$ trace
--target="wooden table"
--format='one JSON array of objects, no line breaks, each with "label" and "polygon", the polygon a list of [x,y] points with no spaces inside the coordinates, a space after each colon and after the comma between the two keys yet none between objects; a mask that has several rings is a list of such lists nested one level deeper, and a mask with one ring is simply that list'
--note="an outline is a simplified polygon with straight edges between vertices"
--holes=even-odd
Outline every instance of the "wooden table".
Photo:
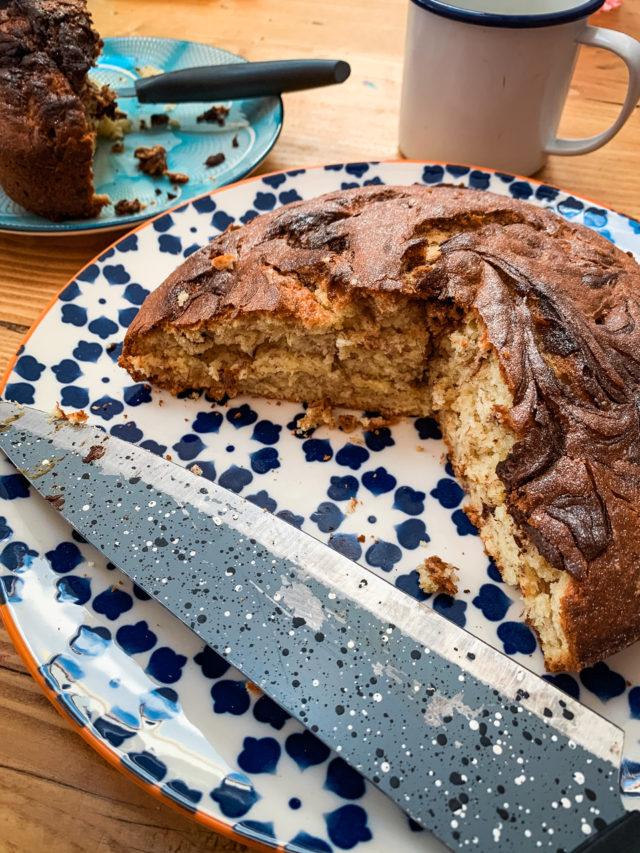
[{"label": "wooden table", "polygon": [[[309,164],[397,157],[397,121],[407,0],[329,0],[321,4],[308,0],[180,0],[88,0],[99,30],[104,36],[151,35],[207,41],[254,60],[310,56],[344,58],[352,64],[352,77],[342,86],[285,96],[285,128],[276,146],[258,170],[263,172]],[[0,626],[0,853],[40,853],[143,851],[162,853],[248,850],[244,846],[212,833],[151,797],[111,767],[74,733],[39,691]],[[0,236],[0,376],[5,371],[28,328],[69,278],[116,237],[112,233],[66,237]],[[640,219],[640,111],[638,107],[621,133],[603,149],[580,157],[552,157],[537,177]],[[622,62],[601,50],[587,49],[580,56],[561,127],[564,136],[590,136],[612,123],[622,103],[627,76]],[[617,11],[596,14],[592,23],[622,30],[640,39],[640,6],[627,0]]]}]

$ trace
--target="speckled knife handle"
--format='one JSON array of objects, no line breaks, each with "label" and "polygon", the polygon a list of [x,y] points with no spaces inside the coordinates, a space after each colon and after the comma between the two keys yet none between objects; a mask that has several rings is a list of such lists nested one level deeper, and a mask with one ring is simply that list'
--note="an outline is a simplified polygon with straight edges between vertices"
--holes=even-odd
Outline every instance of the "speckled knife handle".
[{"label": "speckled knife handle", "polygon": [[135,87],[138,100],[142,103],[210,101],[270,96],[288,92],[341,83],[348,78],[351,69],[347,62],[337,60],[301,59],[290,60],[232,64],[185,69],[135,81]]},{"label": "speckled knife handle", "polygon": [[637,853],[640,849],[640,811],[629,812],[609,825],[592,838],[588,839],[572,852],[574,853]]}]

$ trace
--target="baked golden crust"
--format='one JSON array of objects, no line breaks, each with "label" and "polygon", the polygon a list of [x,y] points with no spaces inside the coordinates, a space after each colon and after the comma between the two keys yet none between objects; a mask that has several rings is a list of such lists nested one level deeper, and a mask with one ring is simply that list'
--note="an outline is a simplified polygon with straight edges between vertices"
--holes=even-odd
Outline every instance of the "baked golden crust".
[{"label": "baked golden crust", "polygon": [[[99,54],[102,43],[91,22],[84,0],[15,0],[0,11],[0,118],[0,183],[11,198],[32,212],[54,220],[96,216],[109,199],[94,195],[93,178],[93,158],[96,132],[90,126],[87,115],[87,103],[94,99],[85,75]],[[107,113],[113,110],[114,104],[108,100],[100,107]]]},{"label": "baked golden crust", "polygon": [[[327,306],[344,305],[366,293],[378,300],[406,298],[423,302],[433,317],[472,316],[479,318],[486,344],[494,353],[514,404],[500,416],[515,442],[495,471],[504,488],[507,509],[520,534],[563,577],[563,593],[556,619],[567,646],[552,668],[582,668],[640,638],[640,538],[637,534],[640,506],[640,270],[635,262],[600,235],[546,211],[509,198],[468,190],[414,186],[358,188],[291,205],[258,218],[240,230],[229,230],[192,256],[150,295],[126,335],[121,363],[137,380],[149,379],[138,356],[147,337],[162,328],[188,333],[249,316],[295,317],[307,330],[326,321]],[[213,388],[233,391],[233,376]],[[483,511],[476,510],[476,521],[481,524]],[[168,378],[163,385],[177,391]]]}]

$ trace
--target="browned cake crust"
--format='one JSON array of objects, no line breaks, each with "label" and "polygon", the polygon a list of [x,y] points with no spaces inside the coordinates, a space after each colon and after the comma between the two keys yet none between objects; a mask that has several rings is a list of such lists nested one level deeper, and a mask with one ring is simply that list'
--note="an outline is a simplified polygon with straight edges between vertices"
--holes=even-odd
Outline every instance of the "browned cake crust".
[{"label": "browned cake crust", "polygon": [[[11,198],[33,213],[55,220],[96,216],[109,199],[95,195],[93,184],[93,160],[95,133],[88,122],[86,102],[95,98],[89,92],[86,75],[99,53],[103,43],[93,26],[84,0],[15,0],[0,4],[0,184]],[[108,97],[101,103],[91,103],[95,114],[113,114],[114,102]]]},{"label": "browned cake crust", "polygon": [[[506,493],[506,508],[517,526],[516,540],[523,549],[528,542],[568,580],[557,615],[569,647],[551,668],[581,668],[628,645],[640,637],[640,301],[640,269],[634,260],[588,228],[567,222],[554,214],[508,198],[469,190],[411,187],[354,189],[295,204],[260,217],[241,229],[227,231],[192,256],[150,295],[126,335],[121,363],[137,379],[155,381],[135,361],[146,337],[158,329],[195,330],[248,315],[296,316],[310,329],[324,310],[313,292],[321,279],[333,305],[355,299],[358,293],[410,296],[426,302],[435,329],[444,315],[477,316],[481,321],[485,341],[497,355],[500,371],[514,402],[510,409],[496,414],[517,439],[496,471]],[[212,391],[233,390],[233,377],[224,378]],[[481,526],[493,508],[476,509],[474,519]],[[173,392],[182,390],[163,380]]]}]

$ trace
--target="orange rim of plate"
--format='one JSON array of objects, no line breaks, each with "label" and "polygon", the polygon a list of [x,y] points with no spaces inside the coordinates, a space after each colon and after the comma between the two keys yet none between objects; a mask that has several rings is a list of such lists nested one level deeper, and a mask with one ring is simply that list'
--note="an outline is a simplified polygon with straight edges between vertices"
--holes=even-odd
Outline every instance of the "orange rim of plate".
[{"label": "orange rim of plate", "polygon": [[[268,845],[234,830],[231,825],[198,809],[192,810],[181,805],[168,796],[159,785],[150,783],[138,776],[121,763],[119,755],[86,726],[79,726],[68,711],[58,702],[58,694],[48,685],[40,672],[38,664],[12,617],[9,604],[0,604],[0,615],[10,638],[27,669],[52,705],[80,736],[111,765],[142,788],[183,815],[193,819],[207,828],[258,851],[285,850],[281,844]],[[144,221],[112,242],[74,274],[45,307],[25,335],[0,381],[0,394],[3,392],[21,351],[52,308],[59,300],[59,295],[87,268],[98,261],[102,255],[126,237],[139,231],[162,217],[205,197],[212,196],[236,187],[261,181],[265,178],[292,170],[280,169],[229,184],[183,202]],[[375,161],[375,165],[387,165],[397,163],[423,165],[459,165],[474,170],[496,174],[508,174],[496,169],[466,164],[452,164],[441,161],[429,161],[393,158]],[[514,174],[513,177],[539,186],[548,186],[565,194],[569,191],[529,177]],[[328,165],[348,165],[327,163],[303,167],[307,171],[319,170]],[[601,203],[582,195],[575,196],[596,206],[602,206]],[[635,222],[632,218],[605,206],[609,210]]]}]

